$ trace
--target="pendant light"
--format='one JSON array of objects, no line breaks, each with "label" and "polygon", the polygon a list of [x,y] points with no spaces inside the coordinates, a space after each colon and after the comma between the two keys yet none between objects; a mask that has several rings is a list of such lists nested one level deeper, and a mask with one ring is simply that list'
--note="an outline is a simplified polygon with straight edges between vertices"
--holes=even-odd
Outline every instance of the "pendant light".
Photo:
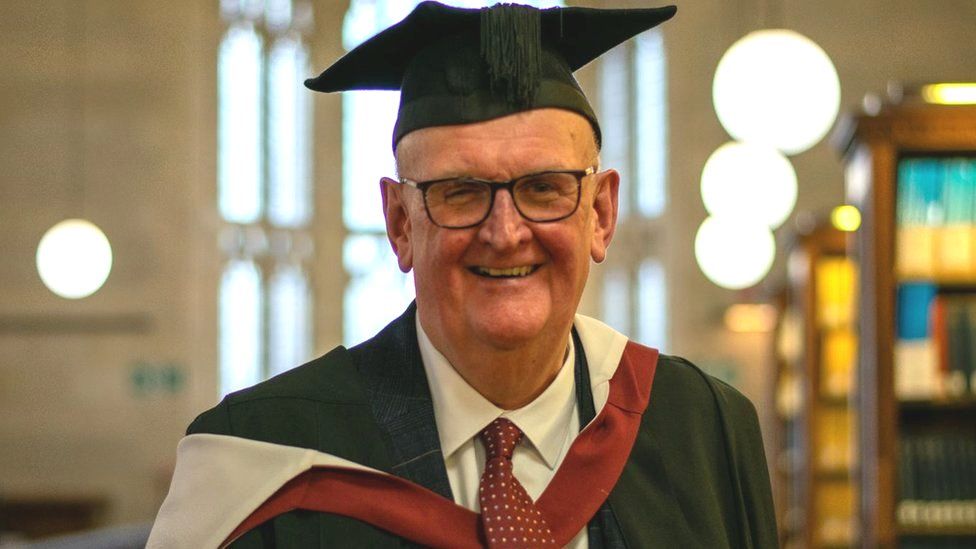
[{"label": "pendant light", "polygon": [[[111,270],[112,262],[112,251],[107,237],[95,224],[87,220],[70,217],[56,224],[47,231],[39,242],[36,254],[36,266],[42,282],[56,295],[69,299],[80,299],[93,294],[104,284]],[[69,176],[74,180],[69,186],[73,188],[69,210],[84,210],[85,163],[87,139],[85,109],[84,84],[86,55],[85,2],[71,2],[75,9],[69,16],[69,24],[74,32],[68,33],[75,50],[73,81],[75,85],[71,91],[73,116],[69,152],[66,156],[71,159]]]},{"label": "pendant light", "polygon": [[[822,140],[835,121],[840,105],[839,79],[831,59],[815,42],[795,31],[783,28],[764,28],[749,33],[734,43],[719,61],[713,83],[713,103],[718,119],[733,140],[721,146],[711,155],[703,169],[701,181],[702,198],[710,216],[700,225],[695,242],[696,259],[701,270],[714,284],[731,289],[743,289],[758,283],[769,273],[775,257],[775,240],[771,231],[781,225],[794,210],[797,193],[797,176],[787,155],[799,154]],[[760,3],[760,27],[767,27],[766,13],[774,0]]]},{"label": "pendant light", "polygon": [[751,32],[733,44],[718,63],[713,82],[713,104],[719,120],[728,133],[736,140],[766,145],[789,155],[804,152],[823,139],[835,121],[840,105],[840,84],[834,65],[821,47],[798,32],[787,29],[764,29]]}]

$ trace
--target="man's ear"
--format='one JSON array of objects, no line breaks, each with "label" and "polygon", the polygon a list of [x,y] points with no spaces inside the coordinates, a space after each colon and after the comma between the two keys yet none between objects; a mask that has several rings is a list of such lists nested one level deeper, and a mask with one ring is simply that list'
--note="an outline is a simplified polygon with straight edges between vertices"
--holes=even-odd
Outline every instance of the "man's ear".
[{"label": "man's ear", "polygon": [[591,258],[598,263],[603,262],[607,255],[607,251],[615,231],[618,213],[618,195],[620,178],[619,173],[612,169],[596,174],[597,182],[593,199],[593,232],[591,246]]},{"label": "man's ear", "polygon": [[393,250],[397,257],[400,270],[405,273],[409,272],[412,268],[413,257],[411,242],[411,230],[412,226],[408,209],[402,194],[404,186],[391,179],[385,177],[380,180],[381,193],[386,225],[387,234]]}]

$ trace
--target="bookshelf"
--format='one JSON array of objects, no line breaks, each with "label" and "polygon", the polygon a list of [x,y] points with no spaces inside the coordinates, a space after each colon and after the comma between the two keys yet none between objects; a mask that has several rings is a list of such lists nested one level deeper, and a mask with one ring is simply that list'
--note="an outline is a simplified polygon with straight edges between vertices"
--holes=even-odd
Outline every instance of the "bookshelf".
[{"label": "bookshelf", "polygon": [[860,471],[860,526],[862,547],[976,547],[976,382],[972,370],[976,357],[976,106],[931,105],[908,97],[900,102],[882,105],[875,113],[854,115],[844,119],[833,137],[845,160],[847,200],[860,209],[863,221],[852,250],[861,274],[862,288],[859,311],[858,399]]},{"label": "bookshelf", "polygon": [[788,286],[778,301],[782,311],[776,333],[776,372],[775,395],[778,423],[776,442],[777,499],[782,548],[830,548],[853,547],[857,540],[856,497],[857,460],[853,429],[856,424],[853,405],[857,338],[855,317],[857,289],[857,266],[847,255],[847,235],[824,223],[807,234],[797,236],[790,246]]}]

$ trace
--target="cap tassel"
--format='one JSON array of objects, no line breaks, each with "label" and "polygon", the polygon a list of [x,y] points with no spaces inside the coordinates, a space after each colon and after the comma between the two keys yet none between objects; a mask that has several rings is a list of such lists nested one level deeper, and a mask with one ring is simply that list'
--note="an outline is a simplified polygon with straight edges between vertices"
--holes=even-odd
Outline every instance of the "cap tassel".
[{"label": "cap tassel", "polygon": [[492,7],[482,9],[480,16],[481,38],[481,55],[487,66],[491,91],[495,93],[503,93],[508,101],[519,106],[528,106],[533,99],[538,88],[541,72],[541,23],[540,10],[527,6],[508,4],[499,4]]}]

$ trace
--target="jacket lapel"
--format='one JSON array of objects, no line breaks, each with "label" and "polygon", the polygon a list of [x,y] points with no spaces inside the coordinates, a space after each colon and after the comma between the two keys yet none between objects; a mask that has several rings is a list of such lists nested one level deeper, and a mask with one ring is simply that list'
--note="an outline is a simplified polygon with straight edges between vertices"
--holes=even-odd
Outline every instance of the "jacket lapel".
[{"label": "jacket lapel", "polygon": [[453,500],[437,432],[433,406],[418,344],[415,321],[416,307],[414,302],[404,313],[373,338],[350,349],[352,359],[364,382],[369,402],[378,425],[389,437],[393,455],[392,473],[423,486],[448,499]]}]

